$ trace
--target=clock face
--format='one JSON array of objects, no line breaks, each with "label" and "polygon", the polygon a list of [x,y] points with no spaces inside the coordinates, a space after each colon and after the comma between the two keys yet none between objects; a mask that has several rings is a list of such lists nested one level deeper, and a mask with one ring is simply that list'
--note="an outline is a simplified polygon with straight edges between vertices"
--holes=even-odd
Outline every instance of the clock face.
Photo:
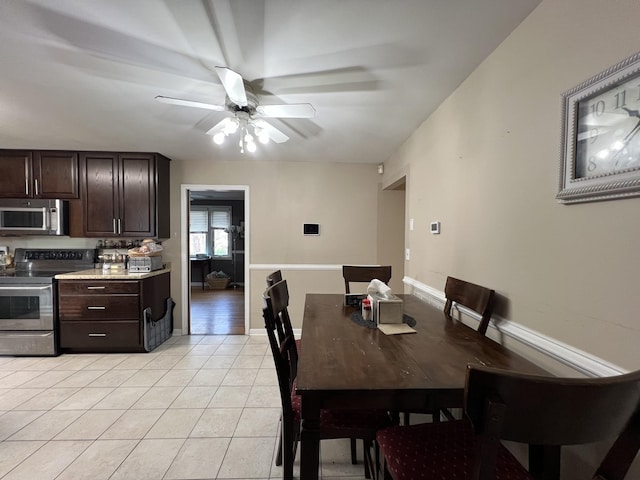
[{"label": "clock face", "polygon": [[579,101],[577,105],[577,130],[575,166],[575,179],[606,175],[640,168],[640,73],[635,75]]}]

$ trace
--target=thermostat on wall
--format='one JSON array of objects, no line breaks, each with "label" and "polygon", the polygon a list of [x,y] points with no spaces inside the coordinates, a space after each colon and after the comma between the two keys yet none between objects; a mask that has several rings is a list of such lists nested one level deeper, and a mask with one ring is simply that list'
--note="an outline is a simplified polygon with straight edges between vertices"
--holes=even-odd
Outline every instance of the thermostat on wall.
[{"label": "thermostat on wall", "polygon": [[319,235],[319,224],[303,224],[303,234],[306,235]]},{"label": "thermostat on wall", "polygon": [[440,222],[438,221],[434,222],[431,222],[430,225],[430,232],[433,234],[440,234]]}]

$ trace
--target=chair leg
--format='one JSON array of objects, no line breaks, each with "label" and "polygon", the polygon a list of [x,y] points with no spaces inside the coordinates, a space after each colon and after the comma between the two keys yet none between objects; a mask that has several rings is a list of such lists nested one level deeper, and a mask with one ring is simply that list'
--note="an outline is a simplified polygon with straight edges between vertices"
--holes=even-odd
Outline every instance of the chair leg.
[{"label": "chair leg", "polygon": [[282,447],[283,442],[282,423],[282,419],[280,420],[279,429],[279,433],[278,448],[276,457],[275,461],[275,465],[278,466],[282,465],[283,456]]},{"label": "chair leg", "polygon": [[376,471],[374,463],[373,465],[373,460],[371,456],[371,447],[372,442],[368,442],[363,439],[363,451],[365,470],[365,479],[373,479],[375,480],[376,476]]},{"label": "chair leg", "polygon": [[438,409],[436,408],[431,414],[433,423],[439,423],[440,421],[440,409]]},{"label": "chair leg", "polygon": [[390,473],[387,468],[385,456],[384,458],[384,454],[381,459],[381,466],[380,468],[381,472],[380,479],[383,480],[393,480],[393,479]]},{"label": "chair leg", "polygon": [[357,464],[357,460],[356,443],[356,439],[352,438],[350,439],[351,453],[351,461],[353,465]]},{"label": "chair leg", "polygon": [[408,412],[404,412],[403,415],[403,425],[408,426],[410,423],[410,413]]},{"label": "chair leg", "polygon": [[299,437],[299,425],[294,424],[293,428],[287,428],[284,422],[281,424],[282,441],[279,448],[282,450],[283,480],[293,480],[293,468]]}]

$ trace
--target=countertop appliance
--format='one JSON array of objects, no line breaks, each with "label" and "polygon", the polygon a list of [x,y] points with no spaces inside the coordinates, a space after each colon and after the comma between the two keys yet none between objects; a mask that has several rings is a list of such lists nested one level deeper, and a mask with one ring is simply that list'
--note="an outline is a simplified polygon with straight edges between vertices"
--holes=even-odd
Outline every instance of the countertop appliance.
[{"label": "countertop appliance", "polygon": [[0,235],[7,236],[7,235],[18,236],[32,235],[57,236],[68,235],[69,228],[68,211],[68,201],[64,200],[30,199],[0,199]]},{"label": "countertop appliance", "polygon": [[14,252],[15,269],[7,270],[5,275],[0,276],[0,355],[33,356],[55,356],[59,354],[57,300],[57,283],[54,278],[57,274],[85,270],[93,268],[95,253],[95,249],[52,249],[16,248]]}]

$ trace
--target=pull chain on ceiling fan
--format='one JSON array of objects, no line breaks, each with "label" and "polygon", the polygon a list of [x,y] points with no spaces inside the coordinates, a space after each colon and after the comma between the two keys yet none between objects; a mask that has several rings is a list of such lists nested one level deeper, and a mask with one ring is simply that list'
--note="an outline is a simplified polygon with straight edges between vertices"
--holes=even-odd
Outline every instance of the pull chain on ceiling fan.
[{"label": "pull chain on ceiling fan", "polygon": [[229,111],[233,113],[233,117],[227,117],[210,129],[207,134],[212,135],[215,143],[219,145],[224,143],[225,138],[240,132],[239,146],[242,154],[246,150],[252,153],[256,150],[255,137],[264,145],[271,140],[277,143],[283,143],[289,140],[289,136],[261,118],[313,118],[316,112],[312,104],[290,104],[260,105],[257,96],[251,91],[241,75],[229,68],[216,66],[215,69],[226,92],[226,100],[224,105],[211,104],[188,100],[162,96],[155,96],[156,100],[168,104],[207,109],[217,111]]}]

